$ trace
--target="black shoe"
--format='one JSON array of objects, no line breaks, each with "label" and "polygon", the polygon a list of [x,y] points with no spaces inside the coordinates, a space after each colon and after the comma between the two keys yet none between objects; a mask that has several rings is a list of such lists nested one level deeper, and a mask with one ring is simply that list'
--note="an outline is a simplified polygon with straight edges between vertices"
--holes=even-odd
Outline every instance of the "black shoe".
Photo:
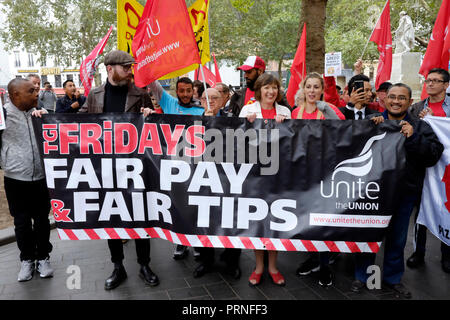
[{"label": "black shoe", "polygon": [[407,260],[407,266],[410,268],[417,268],[422,265],[424,264],[424,255],[417,252],[414,252]]},{"label": "black shoe", "polygon": [[143,279],[145,283],[151,286],[157,286],[159,283],[159,279],[156,274],[152,271],[148,265],[142,265],[140,269],[140,271],[139,276]]},{"label": "black shoe", "polygon": [[366,284],[362,282],[359,280],[354,280],[351,285],[351,286],[350,290],[355,293],[360,293],[366,285]]},{"label": "black shoe", "polygon": [[316,272],[320,270],[320,265],[319,261],[317,261],[311,258],[309,258],[304,262],[302,263],[296,271],[296,274],[300,276],[302,276],[310,274],[312,272]]},{"label": "black shoe", "polygon": [[239,266],[227,266],[225,272],[229,275],[234,279],[236,280],[240,279],[241,275],[241,268],[240,270]]},{"label": "black shoe", "polygon": [[194,278],[198,278],[203,276],[207,273],[212,271],[212,267],[209,264],[201,263],[196,268],[193,273]]},{"label": "black shoe", "polygon": [[173,254],[173,257],[175,260],[179,260],[183,259],[187,256],[188,252],[188,250],[186,246],[181,245],[177,245],[175,250]]},{"label": "black shoe", "polygon": [[447,273],[450,273],[450,259],[443,259],[441,263],[443,271]]},{"label": "black shoe", "polygon": [[401,283],[396,284],[392,284],[384,283],[384,285],[392,290],[397,294],[395,295],[408,299],[410,299],[412,296],[411,292]]},{"label": "black shoe", "polygon": [[119,267],[115,267],[113,272],[110,277],[106,279],[104,289],[107,290],[111,290],[117,287],[127,278],[127,274],[123,265]]},{"label": "black shoe", "polygon": [[325,266],[321,268],[320,269],[319,284],[324,287],[327,287],[332,285],[332,276],[331,269],[327,266]]}]

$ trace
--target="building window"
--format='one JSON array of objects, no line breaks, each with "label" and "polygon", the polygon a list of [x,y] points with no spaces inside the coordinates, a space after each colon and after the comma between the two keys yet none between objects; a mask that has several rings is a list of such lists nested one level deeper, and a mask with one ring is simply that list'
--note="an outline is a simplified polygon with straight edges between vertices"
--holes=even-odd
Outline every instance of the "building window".
[{"label": "building window", "polygon": [[34,57],[32,53],[28,53],[28,67],[34,67]]},{"label": "building window", "polygon": [[41,77],[41,81],[42,85],[46,82],[48,81],[48,76],[46,75],[42,75]]},{"label": "building window", "polygon": [[62,75],[55,75],[55,87],[59,88],[62,87],[61,76]]},{"label": "building window", "polygon": [[66,76],[66,80],[72,80],[73,82],[73,75],[71,74],[67,74]]},{"label": "building window", "polygon": [[15,67],[21,67],[20,58],[20,52],[14,52],[15,60]]}]

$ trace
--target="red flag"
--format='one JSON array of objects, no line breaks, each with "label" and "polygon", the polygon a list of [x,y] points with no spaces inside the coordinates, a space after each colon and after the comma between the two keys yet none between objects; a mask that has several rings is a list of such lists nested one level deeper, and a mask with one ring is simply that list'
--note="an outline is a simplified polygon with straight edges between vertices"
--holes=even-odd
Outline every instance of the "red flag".
[{"label": "red flag", "polygon": [[218,81],[216,80],[216,76],[206,67],[204,66],[200,66],[203,68],[203,72],[205,77],[205,79],[204,79],[200,70],[198,69],[196,69],[195,74],[195,79],[197,79],[201,81],[204,81],[209,84],[212,88],[215,87],[215,86]]},{"label": "red flag", "polygon": [[295,104],[295,95],[299,89],[299,85],[306,76],[306,39],[307,33],[306,28],[306,24],[305,22],[303,29],[301,38],[299,44],[292,66],[290,70],[291,72],[291,76],[286,96],[289,104],[293,107]]},{"label": "red flag", "polygon": [[214,61],[215,67],[215,74],[216,82],[222,82],[220,74],[218,65],[216,61],[215,55],[216,54],[212,53]]},{"label": "red flag", "polygon": [[105,46],[109,38],[113,28],[113,26],[111,26],[107,33],[104,37],[97,45],[94,49],[86,58],[82,63],[80,67],[80,78],[82,82],[84,89],[84,95],[87,96],[92,88],[92,82],[99,63],[98,60],[98,56],[102,53]]},{"label": "red flag", "polygon": [[[435,23],[431,37],[429,41],[425,55],[419,73],[426,77],[427,77],[430,70],[434,68],[440,68],[448,70],[449,62],[449,57],[450,39],[447,37],[450,20],[450,0],[443,0]],[[422,100],[427,97],[425,85],[422,92]]]},{"label": "red flag", "polygon": [[188,14],[186,4],[184,0],[174,0],[170,1],[156,0],[148,0],[146,4],[134,38],[132,44],[132,51],[136,59],[135,74],[135,82],[138,87],[143,87],[169,73],[188,67],[195,63],[200,64],[200,56],[190,20]]},{"label": "red flag", "polygon": [[378,21],[375,28],[369,41],[375,42],[378,46],[378,50],[380,54],[376,80],[375,85],[377,91],[381,83],[390,80],[392,68],[392,37],[391,33],[390,12],[390,1],[388,0]]}]

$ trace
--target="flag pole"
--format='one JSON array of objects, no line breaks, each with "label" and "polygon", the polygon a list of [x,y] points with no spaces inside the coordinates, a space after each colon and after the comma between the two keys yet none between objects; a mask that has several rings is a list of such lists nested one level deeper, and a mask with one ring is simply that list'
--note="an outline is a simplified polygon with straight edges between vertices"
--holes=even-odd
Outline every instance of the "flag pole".
[{"label": "flag pole", "polygon": [[384,7],[383,8],[375,26],[368,40],[360,57],[360,59],[361,61],[363,57],[372,36],[377,26],[379,21],[380,21],[382,15],[389,1],[390,0],[387,0]]},{"label": "flag pole", "polygon": [[200,68],[203,80],[204,90],[207,103],[208,110],[210,110],[210,106],[209,99],[207,91],[206,83],[204,73],[202,64],[200,64]]}]

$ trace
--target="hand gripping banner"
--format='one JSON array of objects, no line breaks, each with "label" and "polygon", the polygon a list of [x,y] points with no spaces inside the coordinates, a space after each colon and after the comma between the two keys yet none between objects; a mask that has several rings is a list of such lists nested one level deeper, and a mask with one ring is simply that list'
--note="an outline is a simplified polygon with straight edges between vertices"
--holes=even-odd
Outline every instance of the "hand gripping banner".
[{"label": "hand gripping banner", "polygon": [[137,114],[52,114],[33,121],[42,156],[55,219],[61,239],[128,239],[156,237],[189,246],[300,251],[377,252],[395,208],[396,187],[404,168],[403,137],[396,122],[387,121],[377,127],[371,121],[293,120],[278,124],[271,120],[257,120],[252,124],[241,118],[201,117],[169,115],[153,115],[146,119]]}]

